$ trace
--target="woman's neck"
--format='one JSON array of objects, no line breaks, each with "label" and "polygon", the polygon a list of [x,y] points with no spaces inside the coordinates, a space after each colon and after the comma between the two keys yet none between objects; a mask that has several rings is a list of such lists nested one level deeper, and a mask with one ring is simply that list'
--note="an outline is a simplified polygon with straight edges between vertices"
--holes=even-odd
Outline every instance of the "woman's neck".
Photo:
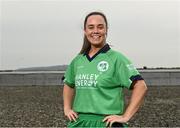
[{"label": "woman's neck", "polygon": [[91,45],[91,50],[90,48],[89,55],[90,57],[94,56],[100,49],[104,47],[105,43],[102,44],[104,45],[99,46],[95,46]]}]

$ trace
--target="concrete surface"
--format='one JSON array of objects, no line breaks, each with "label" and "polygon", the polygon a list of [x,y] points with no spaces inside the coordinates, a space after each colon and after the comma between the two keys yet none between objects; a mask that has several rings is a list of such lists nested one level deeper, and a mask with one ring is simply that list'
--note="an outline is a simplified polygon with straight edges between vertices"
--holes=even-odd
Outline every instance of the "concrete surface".
[{"label": "concrete surface", "polygon": [[[68,121],[64,116],[63,109],[63,86],[54,86],[48,85],[50,86],[0,86],[0,127],[35,127],[33,128],[40,127],[52,127],[65,128]],[[149,86],[144,102],[139,111],[135,115],[129,122],[129,127],[141,128],[156,127],[154,128],[161,127],[165,128],[168,127],[180,127],[180,96],[179,94],[180,90],[180,86]],[[124,90],[125,100],[127,105],[130,99],[131,91]]]}]

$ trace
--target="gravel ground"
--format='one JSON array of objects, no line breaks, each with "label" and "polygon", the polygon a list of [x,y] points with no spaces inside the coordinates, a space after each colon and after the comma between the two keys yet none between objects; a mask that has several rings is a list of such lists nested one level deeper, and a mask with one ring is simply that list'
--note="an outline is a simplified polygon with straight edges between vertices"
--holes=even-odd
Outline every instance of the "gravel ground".
[{"label": "gravel ground", "polygon": [[[64,117],[63,113],[62,98],[62,86],[22,86],[10,87],[0,86],[0,127],[62,127],[66,126],[67,121]],[[135,127],[180,127],[180,86],[173,86],[169,87],[165,86],[152,86],[147,88],[149,89],[147,94],[143,105],[136,115],[134,116],[129,125]],[[125,97],[128,102],[130,95],[130,91],[125,90],[126,97]]]}]

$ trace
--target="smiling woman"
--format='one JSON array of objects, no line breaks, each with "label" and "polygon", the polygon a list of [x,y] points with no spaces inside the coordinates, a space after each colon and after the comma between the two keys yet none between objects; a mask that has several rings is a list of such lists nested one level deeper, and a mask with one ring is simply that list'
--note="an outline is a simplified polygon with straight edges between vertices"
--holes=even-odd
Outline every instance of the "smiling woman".
[{"label": "smiling woman", "polygon": [[[73,59],[71,63],[68,67],[65,74],[63,95],[64,103],[64,112],[65,116],[69,119],[68,127],[104,127],[108,126],[117,127],[123,127],[127,126],[127,123],[132,117],[136,112],[141,104],[147,89],[146,85],[143,79],[139,73],[133,65],[125,56],[118,52],[111,49],[109,45],[106,42],[106,37],[107,33],[108,25],[106,17],[103,13],[99,12],[90,12],[86,17],[84,23],[84,41],[83,46],[79,54]],[[123,88],[133,89],[130,102],[126,109],[124,108]]]},{"label": "smiling woman", "polygon": [[97,15],[93,15],[91,16],[87,19],[87,20],[84,31],[85,31],[85,34],[87,38],[89,41],[90,43],[91,41],[91,45],[97,47],[102,47],[103,43],[104,44],[107,31],[107,29],[105,21],[102,17],[103,16]]},{"label": "smiling woman", "polygon": [[84,34],[85,32],[84,38],[84,42],[82,48],[80,52],[81,54],[85,52],[90,49],[91,45],[92,44],[96,46],[98,49],[98,47],[102,47],[102,46],[106,40],[106,38],[108,26],[107,20],[105,16],[98,12],[93,12],[86,16],[84,23]]}]

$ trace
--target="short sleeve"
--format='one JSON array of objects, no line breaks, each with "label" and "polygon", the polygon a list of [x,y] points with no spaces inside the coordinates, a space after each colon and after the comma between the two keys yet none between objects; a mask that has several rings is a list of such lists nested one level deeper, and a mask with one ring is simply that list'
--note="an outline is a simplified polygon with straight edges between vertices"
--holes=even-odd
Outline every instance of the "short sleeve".
[{"label": "short sleeve", "polygon": [[130,89],[134,88],[133,87],[133,83],[137,81],[138,80],[143,80],[143,79],[138,71],[135,67],[131,62],[131,61],[124,56],[121,56],[117,61],[117,67],[116,65],[118,77],[120,84],[120,86]]},{"label": "short sleeve", "polygon": [[68,65],[67,69],[64,76],[64,83],[69,86],[73,88],[74,88],[75,84],[75,71],[74,66],[75,68],[74,64],[75,66],[74,62],[75,64],[74,60],[69,64],[71,65]]}]

